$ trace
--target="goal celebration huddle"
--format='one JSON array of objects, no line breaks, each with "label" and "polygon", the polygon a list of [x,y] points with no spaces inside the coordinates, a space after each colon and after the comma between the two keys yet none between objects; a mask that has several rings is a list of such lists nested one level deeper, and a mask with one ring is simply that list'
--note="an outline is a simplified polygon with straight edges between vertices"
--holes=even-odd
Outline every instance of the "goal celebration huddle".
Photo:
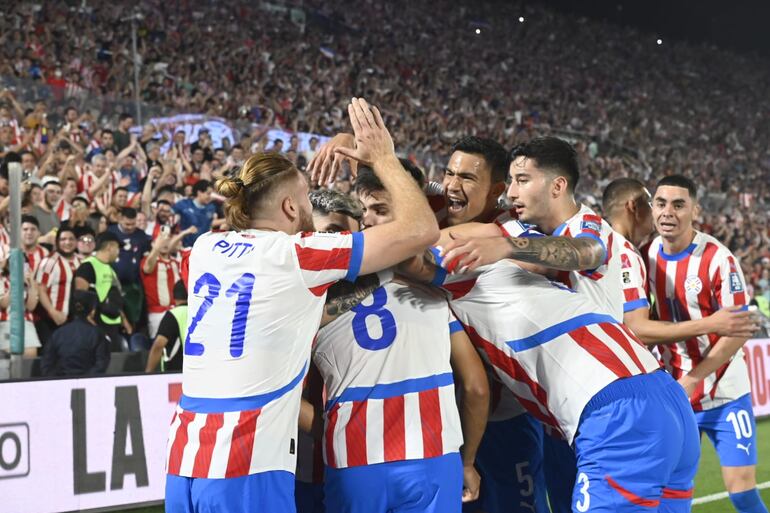
[{"label": "goal celebration huddle", "polygon": [[[738,260],[722,243],[693,227],[700,212],[695,183],[681,175],[661,176],[654,191],[632,178],[616,179],[604,188],[601,215],[575,200],[580,174],[576,152],[566,140],[541,136],[508,150],[494,140],[468,136],[447,147],[443,183],[426,182],[420,169],[395,154],[392,138],[377,108],[355,97],[347,108],[353,134],[339,134],[318,151],[304,174],[277,152],[258,153],[216,184],[230,230],[199,235],[183,268],[188,290],[189,319],[184,343],[183,392],[169,429],[165,510],[172,512],[224,511],[337,513],[690,512],[702,437],[714,444],[732,505],[741,513],[767,513],[756,487],[757,443],[743,344],[758,330]],[[357,200],[322,187],[342,171],[343,163],[351,168]]]}]

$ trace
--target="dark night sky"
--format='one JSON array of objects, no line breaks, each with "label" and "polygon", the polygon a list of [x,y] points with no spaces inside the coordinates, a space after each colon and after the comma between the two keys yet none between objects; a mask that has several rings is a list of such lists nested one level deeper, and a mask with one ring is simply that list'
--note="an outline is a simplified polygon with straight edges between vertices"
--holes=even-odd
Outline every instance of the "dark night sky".
[{"label": "dark night sky", "polygon": [[635,26],[665,39],[712,43],[719,47],[743,53],[758,53],[770,58],[770,0],[733,0],[729,1],[707,0],[536,0],[561,12],[582,14],[592,18],[609,20],[623,26]]}]

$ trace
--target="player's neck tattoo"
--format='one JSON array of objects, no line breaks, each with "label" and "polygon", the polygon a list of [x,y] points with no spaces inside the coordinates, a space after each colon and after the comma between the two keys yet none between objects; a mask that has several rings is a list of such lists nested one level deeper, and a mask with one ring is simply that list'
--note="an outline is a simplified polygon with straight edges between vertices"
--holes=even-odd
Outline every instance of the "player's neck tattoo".
[{"label": "player's neck tattoo", "polygon": [[358,277],[354,283],[344,280],[337,283],[332,287],[329,290],[325,307],[325,318],[326,324],[335,318],[340,316],[353,308],[380,286],[380,281],[376,273]]}]

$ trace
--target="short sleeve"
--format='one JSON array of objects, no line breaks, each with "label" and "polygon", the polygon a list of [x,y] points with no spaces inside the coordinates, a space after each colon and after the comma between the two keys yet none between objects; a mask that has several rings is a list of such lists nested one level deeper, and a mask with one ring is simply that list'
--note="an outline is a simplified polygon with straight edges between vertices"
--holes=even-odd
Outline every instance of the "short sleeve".
[{"label": "short sleeve", "polygon": [[95,270],[90,262],[83,262],[77,269],[75,273],[75,277],[79,277],[85,280],[90,284],[94,284],[96,280]]},{"label": "short sleeve", "polygon": [[311,292],[320,297],[335,282],[344,279],[353,282],[358,276],[362,263],[364,244],[364,234],[360,232],[352,233],[348,232],[334,233],[306,232],[294,236],[294,249],[303,281]]},{"label": "short sleeve", "polygon": [[449,330],[450,334],[460,331],[464,330],[462,323],[455,317],[450,308],[449,313]]},{"label": "short sleeve", "polygon": [[495,218],[494,224],[498,226],[505,237],[534,237],[543,236],[543,234],[539,232],[531,225],[519,221],[514,211],[513,210],[509,210],[502,213]]},{"label": "short sleeve", "polygon": [[712,288],[714,291],[716,301],[720,308],[732,306],[744,306],[748,305],[748,299],[746,291],[746,285],[744,276],[734,256],[730,253],[726,251],[720,251],[715,256],[715,260],[712,264],[712,268],[716,266],[712,279]]},{"label": "short sleeve", "polygon": [[169,310],[164,315],[159,325],[158,331],[156,336],[161,335],[165,337],[167,341],[171,342],[177,339],[179,335],[179,329],[177,320]]},{"label": "short sleeve", "polygon": [[603,230],[603,225],[605,222],[601,217],[595,214],[582,214],[574,218],[564,227],[561,230],[557,229],[558,233],[554,233],[554,235],[563,235],[575,238],[587,237],[595,240],[601,244],[604,252],[604,256],[603,261],[606,260],[607,250],[610,241],[608,240],[607,231]]},{"label": "short sleeve", "polygon": [[623,309],[624,313],[630,312],[642,308],[648,308],[650,307],[647,295],[646,269],[640,256],[635,252],[624,248],[620,255],[621,261],[621,278],[624,297],[624,304]]}]

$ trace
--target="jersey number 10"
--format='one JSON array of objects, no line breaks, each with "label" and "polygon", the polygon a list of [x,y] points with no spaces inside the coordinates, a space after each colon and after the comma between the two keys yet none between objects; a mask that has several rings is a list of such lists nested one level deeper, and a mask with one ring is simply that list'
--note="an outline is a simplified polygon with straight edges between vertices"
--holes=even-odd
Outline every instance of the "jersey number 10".
[{"label": "jersey number 10", "polygon": [[[246,324],[255,278],[252,273],[244,273],[225,292],[226,297],[236,296],[234,316],[232,322],[230,342],[230,356],[239,358],[243,352]],[[194,284],[193,293],[198,295],[204,287],[208,289],[203,301],[190,322],[184,346],[184,355],[199,356],[204,353],[204,344],[191,341],[195,329],[211,307],[215,299],[219,297],[222,286],[218,279],[210,273],[203,273]]]}]

